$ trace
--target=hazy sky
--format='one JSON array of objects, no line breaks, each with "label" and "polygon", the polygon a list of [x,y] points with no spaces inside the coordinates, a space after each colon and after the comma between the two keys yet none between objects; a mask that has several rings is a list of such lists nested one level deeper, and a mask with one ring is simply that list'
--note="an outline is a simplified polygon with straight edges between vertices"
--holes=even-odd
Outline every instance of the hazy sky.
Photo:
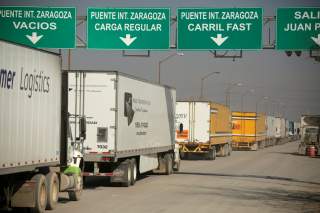
[{"label": "hazy sky", "polygon": [[[232,88],[231,101],[232,110],[240,110],[240,96],[249,89],[254,89],[255,93],[245,96],[244,110],[249,111],[255,111],[256,101],[267,95],[271,100],[259,103],[259,111],[267,111],[272,114],[285,111],[286,117],[293,120],[298,120],[300,114],[313,113],[320,114],[320,64],[309,57],[309,52],[303,52],[301,57],[292,56],[288,58],[283,51],[271,50],[262,50],[258,51],[244,51],[242,58],[236,60],[216,58],[208,51],[184,51],[184,56],[174,56],[161,65],[162,83],[177,88],[177,99],[197,99],[200,94],[200,79],[207,74],[218,70],[221,74],[209,77],[205,82],[204,96],[209,100],[225,104],[225,92],[228,84],[240,82],[245,86]],[[177,7],[263,7],[265,16],[274,16],[278,7],[320,7],[320,0],[262,0],[258,1],[248,0],[174,0],[109,0],[102,1],[88,0],[84,1],[78,0],[67,1],[63,0],[26,0],[12,1],[0,0],[0,5],[65,6],[76,7],[78,15],[86,15],[86,7],[171,7],[171,16],[175,15]],[[151,51],[150,57],[123,57],[121,51],[74,49],[72,53],[71,69],[106,70],[116,70],[140,77],[154,82],[157,81],[157,65],[160,60],[177,51],[176,50],[162,51]],[[80,35],[85,38],[84,26],[78,29]],[[64,68],[66,68],[66,51],[63,50]],[[272,29],[272,41],[274,38],[274,33]],[[278,103],[282,103],[280,108]],[[272,24],[272,28],[276,27]]]}]

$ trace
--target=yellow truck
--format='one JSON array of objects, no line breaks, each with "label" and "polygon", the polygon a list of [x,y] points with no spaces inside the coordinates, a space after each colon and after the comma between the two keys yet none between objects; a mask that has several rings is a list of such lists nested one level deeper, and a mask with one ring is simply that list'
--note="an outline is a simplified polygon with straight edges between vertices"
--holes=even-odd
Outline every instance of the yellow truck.
[{"label": "yellow truck", "polygon": [[176,105],[176,143],[179,145],[181,157],[187,157],[189,153],[202,155],[207,159],[214,160],[216,156],[227,156],[231,154],[232,150],[232,140],[231,117],[231,112],[229,108],[220,104],[211,102],[189,101],[179,101]]},{"label": "yellow truck", "polygon": [[254,112],[232,112],[232,149],[244,149],[257,150],[265,147],[266,135],[267,128],[266,121],[266,116],[263,114],[258,114]]}]

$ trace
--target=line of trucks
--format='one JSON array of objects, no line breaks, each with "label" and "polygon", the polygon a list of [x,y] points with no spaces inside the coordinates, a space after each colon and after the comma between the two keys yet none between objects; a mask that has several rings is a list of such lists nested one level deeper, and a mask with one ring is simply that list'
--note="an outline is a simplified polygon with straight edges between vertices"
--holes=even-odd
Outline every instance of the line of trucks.
[{"label": "line of trucks", "polygon": [[215,156],[229,156],[233,150],[238,150],[242,149],[251,150],[257,150],[266,147],[281,144],[299,139],[300,123],[287,120],[281,117],[269,116],[262,113],[250,112],[231,112],[229,108],[218,103],[202,101],[178,101],[176,105],[176,141],[180,148],[180,154],[183,158],[191,154],[201,155],[205,158],[210,159],[215,159]]},{"label": "line of trucks", "polygon": [[150,172],[169,175],[180,168],[180,157],[186,158],[191,154],[197,154],[212,161],[218,156],[229,156],[233,149],[249,149],[253,150],[298,139],[300,128],[299,123],[290,122],[284,119],[250,112],[231,112],[229,108],[217,103],[206,101],[176,101],[176,90],[170,87],[155,84],[115,71],[104,71],[62,70],[61,55],[27,47],[0,40],[0,203],[0,210],[18,207],[28,207],[34,212],[43,212],[47,209],[54,209],[58,201],[58,192],[68,192],[70,200],[80,200],[85,178],[91,176],[102,176],[112,183],[118,183],[126,187],[134,185],[139,174]]},{"label": "line of trucks", "polygon": [[79,200],[83,187],[83,177],[92,176],[104,176],[113,183],[120,183],[124,186],[134,185],[139,174],[151,171],[169,175],[175,170],[179,169],[180,160],[178,148],[175,144],[174,120],[175,114],[176,93],[175,89],[146,82],[118,72],[80,71],[73,71],[67,72],[62,70],[60,55],[7,42],[0,40],[0,47],[0,197],[0,210],[5,209],[9,210],[13,207],[28,207],[34,212],[43,212],[47,209],[53,209],[57,205],[59,192],[68,192],[70,200]]}]

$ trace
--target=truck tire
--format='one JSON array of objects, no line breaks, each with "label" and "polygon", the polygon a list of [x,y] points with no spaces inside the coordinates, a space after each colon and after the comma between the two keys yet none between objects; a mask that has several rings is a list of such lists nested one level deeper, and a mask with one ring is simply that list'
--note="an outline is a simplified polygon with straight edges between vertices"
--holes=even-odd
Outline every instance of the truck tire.
[{"label": "truck tire", "polygon": [[73,176],[76,182],[76,186],[77,186],[75,190],[71,191],[68,191],[69,199],[72,201],[78,201],[80,200],[83,188],[83,177],[80,175],[74,174]]},{"label": "truck tire", "polygon": [[59,180],[57,175],[55,172],[51,172],[46,175],[47,194],[47,202],[46,209],[51,210],[53,210],[56,206],[58,202],[59,190]]},{"label": "truck tire", "polygon": [[123,182],[120,184],[124,187],[129,187],[131,185],[132,181],[132,169],[131,160],[129,159],[125,160],[123,163],[127,164],[126,165],[125,167],[126,171],[125,172],[126,176],[124,182]]},{"label": "truck tire", "polygon": [[218,154],[217,152],[218,156],[224,157],[225,155],[225,145],[220,145],[219,148],[220,148]]},{"label": "truck tire", "polygon": [[222,156],[224,157],[228,156],[229,150],[229,145],[228,144],[224,144],[222,148],[223,152],[222,150]]},{"label": "truck tire", "polygon": [[229,143],[228,145],[228,156],[230,156],[232,152],[232,147]]},{"label": "truck tire", "polygon": [[131,160],[131,176],[132,174],[131,181],[131,185],[134,185],[137,179],[138,173],[137,165],[136,160],[137,159],[133,158]]},{"label": "truck tire", "polygon": [[230,149],[229,144],[224,145],[225,147],[225,157],[229,156],[230,154]]},{"label": "truck tire", "polygon": [[165,163],[165,174],[168,175],[172,174],[173,172],[173,161],[171,155],[172,154],[167,153],[167,155],[166,153],[164,157]]},{"label": "truck tire", "polygon": [[253,151],[257,151],[259,146],[258,145],[257,141],[256,143],[254,143],[251,147],[252,152]]},{"label": "truck tire", "polygon": [[40,174],[37,174],[31,178],[33,179],[31,180],[35,181],[35,205],[31,210],[31,212],[37,213],[41,213],[45,212],[45,210],[47,202],[47,192],[46,179],[44,175]]},{"label": "truck tire", "polygon": [[210,160],[215,160],[216,158],[216,151],[215,147],[211,147],[213,148],[211,150],[210,148],[207,154],[207,159]]}]

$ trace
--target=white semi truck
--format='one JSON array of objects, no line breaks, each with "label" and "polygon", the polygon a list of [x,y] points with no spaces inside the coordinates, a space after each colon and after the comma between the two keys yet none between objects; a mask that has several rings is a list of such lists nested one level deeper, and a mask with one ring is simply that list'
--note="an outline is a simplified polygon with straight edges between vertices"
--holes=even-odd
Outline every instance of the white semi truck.
[{"label": "white semi truck", "polygon": [[63,81],[67,75],[63,75],[61,69],[61,59],[59,55],[18,45],[0,40],[0,209],[10,209],[14,207],[27,207],[32,209],[36,212],[42,212],[46,209],[53,209],[57,203],[59,191],[67,191],[71,199],[78,200],[82,190],[82,179],[80,170],[78,166],[80,160],[77,156],[81,157],[79,150],[73,149],[75,141],[68,140],[67,86],[67,81]]},{"label": "white semi truck", "polygon": [[[71,71],[69,74],[69,95],[74,96],[75,92],[80,89],[84,91],[85,95],[83,102],[85,106],[84,114],[87,116],[87,133],[86,141],[84,145],[84,160],[82,166],[83,176],[109,176],[112,183],[117,182],[127,186],[133,185],[135,182],[139,173],[143,173],[154,170],[168,174],[171,174],[173,169],[178,169],[180,161],[179,160],[178,148],[175,148],[174,137],[175,124],[174,121],[175,111],[176,93],[175,89],[165,86],[150,83],[125,74],[114,71]],[[80,82],[84,82],[85,88],[76,88]],[[68,111],[74,114],[73,106]],[[73,126],[71,131],[75,131]]]}]

